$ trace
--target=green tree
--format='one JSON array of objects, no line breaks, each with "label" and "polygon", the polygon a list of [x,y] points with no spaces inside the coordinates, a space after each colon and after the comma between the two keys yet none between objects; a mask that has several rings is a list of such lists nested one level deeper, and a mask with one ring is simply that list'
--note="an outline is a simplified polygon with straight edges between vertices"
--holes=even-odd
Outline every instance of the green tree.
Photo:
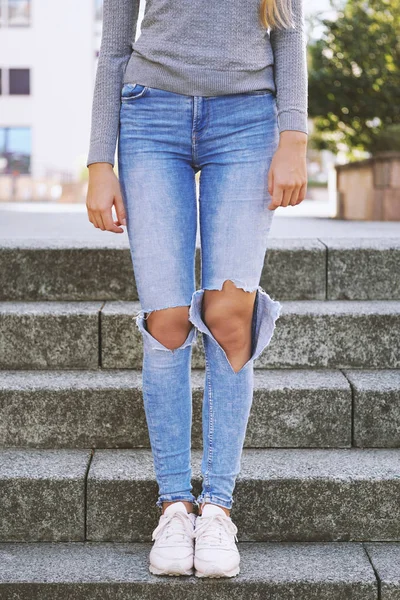
[{"label": "green tree", "polygon": [[335,150],[345,147],[371,152],[381,148],[383,132],[392,132],[385,138],[395,140],[399,134],[400,108],[400,0],[347,0],[346,5],[339,11],[337,20],[321,19],[325,31],[321,38],[309,45],[309,116],[314,117],[315,129],[314,143],[317,147]]}]

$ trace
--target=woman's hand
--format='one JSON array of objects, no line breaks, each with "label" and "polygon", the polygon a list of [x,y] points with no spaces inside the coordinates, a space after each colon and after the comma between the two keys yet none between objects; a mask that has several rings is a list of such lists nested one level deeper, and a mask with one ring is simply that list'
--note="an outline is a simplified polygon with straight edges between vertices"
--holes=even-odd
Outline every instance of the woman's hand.
[{"label": "woman's hand", "polygon": [[[126,217],[119,182],[110,163],[101,162],[89,165],[89,183],[86,204],[89,220],[96,228],[117,233],[123,233],[122,225],[126,225]],[[112,206],[115,206],[117,220],[113,222],[112,213]]]},{"label": "woman's hand", "polygon": [[290,130],[286,130],[280,133],[280,139],[278,147],[272,159],[268,176],[268,190],[272,197],[272,201],[268,206],[268,210],[274,210],[280,206],[285,207],[298,204],[305,198],[307,183],[307,169],[306,164],[307,134],[303,132]]}]

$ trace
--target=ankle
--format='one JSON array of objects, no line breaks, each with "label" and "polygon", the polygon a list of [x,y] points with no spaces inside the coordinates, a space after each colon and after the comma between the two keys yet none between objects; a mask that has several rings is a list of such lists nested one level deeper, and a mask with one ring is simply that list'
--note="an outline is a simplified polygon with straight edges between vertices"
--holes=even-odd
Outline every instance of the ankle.
[{"label": "ankle", "polygon": [[[227,508],[223,506],[217,504],[225,513],[229,518],[230,516],[230,509]],[[200,517],[202,513],[202,510],[205,504],[214,504],[216,503],[211,503],[205,502],[207,503],[202,503],[198,508],[198,513]]]},{"label": "ankle", "polygon": [[[193,503],[192,503],[188,501],[181,501],[185,506],[188,513],[192,513],[194,512],[194,508]],[[179,501],[177,500],[178,501],[173,501],[163,502],[162,509],[162,513],[163,515],[166,509],[166,508],[175,502]]]}]

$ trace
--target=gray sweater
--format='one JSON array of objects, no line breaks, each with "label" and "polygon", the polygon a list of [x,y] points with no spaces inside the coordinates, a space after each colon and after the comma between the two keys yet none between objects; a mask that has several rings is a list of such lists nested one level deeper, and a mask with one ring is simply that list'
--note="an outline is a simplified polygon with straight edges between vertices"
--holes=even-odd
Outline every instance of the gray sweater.
[{"label": "gray sweater", "polygon": [[277,98],[279,131],[296,130],[307,133],[308,85],[303,0],[292,0],[293,27],[284,29],[275,28],[268,30],[261,26],[258,16],[260,0],[186,0],[147,0],[139,38],[135,40],[139,9],[139,0],[104,0],[102,37],[93,97],[90,142],[87,165],[97,162],[109,162],[113,167],[119,127],[120,93],[124,82],[136,83],[184,94],[202,96],[243,92],[266,88],[271,89]]}]

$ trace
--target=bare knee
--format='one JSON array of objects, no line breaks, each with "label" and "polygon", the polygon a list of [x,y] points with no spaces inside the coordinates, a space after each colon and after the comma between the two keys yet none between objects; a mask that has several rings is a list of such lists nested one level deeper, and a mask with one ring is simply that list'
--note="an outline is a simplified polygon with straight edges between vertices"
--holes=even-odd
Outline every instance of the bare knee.
[{"label": "bare knee", "polygon": [[188,318],[189,314],[189,306],[180,306],[163,309],[153,311],[149,313],[145,313],[146,321],[146,327],[150,334],[162,344],[166,347],[172,350],[180,347],[186,339],[191,329],[192,325]]},{"label": "bare knee", "polygon": [[251,333],[251,327],[256,291],[252,292],[248,292],[235,286],[230,280],[225,280],[222,290],[205,290],[204,294],[203,309],[203,318],[205,323],[219,343],[225,348],[239,349],[247,344]]}]

